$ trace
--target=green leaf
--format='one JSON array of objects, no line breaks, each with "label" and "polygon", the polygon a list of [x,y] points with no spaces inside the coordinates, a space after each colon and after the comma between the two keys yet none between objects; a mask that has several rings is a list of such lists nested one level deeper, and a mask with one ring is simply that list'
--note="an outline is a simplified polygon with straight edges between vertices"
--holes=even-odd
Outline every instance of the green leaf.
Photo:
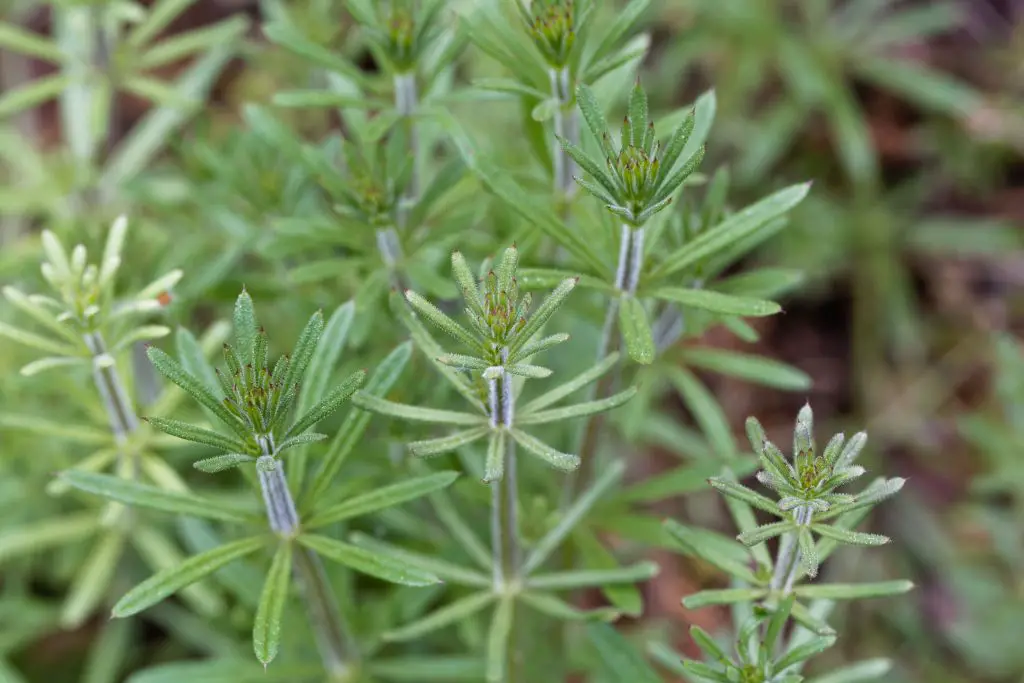
[{"label": "green leaf", "polygon": [[405,296],[410,305],[437,327],[468,348],[475,350],[479,348],[480,344],[472,334],[426,299],[415,292],[407,289]]},{"label": "green leaf", "polygon": [[798,541],[800,552],[800,561],[803,569],[807,576],[813,578],[817,576],[819,566],[819,562],[816,549],[811,531],[808,527],[800,527],[798,531]]},{"label": "green leaf", "polygon": [[317,402],[321,400],[327,390],[328,383],[343,349],[351,329],[355,311],[355,301],[349,301],[337,308],[327,321],[310,361],[300,394],[297,401],[296,412],[301,415],[309,412]]},{"label": "green leaf", "polygon": [[0,321],[0,337],[5,337],[17,343],[59,356],[81,356],[84,352],[84,348],[80,349],[28,332]]},{"label": "green leaf", "polygon": [[811,385],[811,378],[804,372],[794,367],[778,361],[750,354],[746,354],[724,349],[708,347],[693,347],[684,350],[683,357],[686,364],[782,390],[801,391],[809,389]]},{"label": "green leaf", "polygon": [[701,289],[688,289],[667,287],[654,290],[648,294],[652,297],[690,307],[728,315],[749,316],[757,317],[772,315],[782,310],[777,303],[765,300],[742,297]]},{"label": "green leaf", "polygon": [[895,580],[879,582],[856,584],[815,584],[801,585],[794,588],[793,592],[799,597],[807,599],[818,599],[843,600],[890,596],[906,593],[914,588],[913,582],[906,580]]},{"label": "green leaf", "polygon": [[120,530],[114,529],[109,531],[100,538],[77,571],[62,609],[60,620],[62,626],[69,629],[78,627],[106,598],[119,563],[124,545],[124,535]]},{"label": "green leaf", "polygon": [[[332,440],[327,452],[303,502],[315,501],[325,494],[333,484],[346,458],[361,439],[370,420],[371,414],[360,410],[351,410]],[[377,367],[369,377],[361,393],[365,395],[380,396],[387,393],[395,383],[411,356],[412,344],[407,342],[395,348]]]},{"label": "green leaf", "polygon": [[306,374],[306,370],[312,360],[323,333],[325,324],[321,310],[317,311],[310,318],[297,340],[293,349],[287,369],[284,385],[289,386],[302,382]]},{"label": "green leaf", "polygon": [[648,123],[648,101],[647,96],[638,79],[637,78],[629,100],[628,115],[630,123],[630,133],[633,146],[640,148],[642,147]]},{"label": "green leaf", "polygon": [[709,483],[725,495],[748,504],[754,507],[779,516],[784,516],[776,502],[738,483],[719,478],[711,478]]},{"label": "green leaf", "polygon": [[619,316],[619,323],[624,343],[631,358],[636,362],[642,364],[650,364],[654,359],[656,351],[651,329],[643,303],[638,299],[632,296],[623,296],[620,301]]},{"label": "green leaf", "polygon": [[454,471],[446,471],[409,479],[355,496],[343,502],[318,512],[310,519],[304,523],[303,527],[311,529],[396,506],[450,486],[461,475]]},{"label": "green leaf", "polygon": [[731,588],[727,589],[704,590],[686,597],[682,600],[682,604],[688,609],[695,609],[707,606],[753,602],[760,600],[767,596],[769,590],[765,588]]},{"label": "green leaf", "polygon": [[424,586],[440,583],[441,579],[429,572],[409,562],[323,536],[307,534],[298,537],[300,543],[326,558],[359,572],[388,582],[411,586]]},{"label": "green leaf", "polygon": [[72,79],[67,74],[59,73],[31,80],[23,84],[14,87],[6,88],[4,93],[0,97],[0,118],[6,118],[25,110],[33,108],[55,98],[65,91],[72,83]]},{"label": "green leaf", "polygon": [[0,47],[29,56],[35,57],[58,64],[64,60],[64,56],[59,46],[52,41],[48,40],[36,33],[24,30],[13,24],[5,22],[0,22]]},{"label": "green leaf", "polygon": [[464,300],[471,310],[483,317],[482,297],[479,284],[464,256],[456,250],[451,257],[452,271],[462,293]]},{"label": "green leaf", "polygon": [[343,383],[332,390],[316,405],[294,423],[285,434],[286,439],[300,435],[323,419],[336,412],[343,402],[350,398],[363,383],[366,375],[365,371],[357,371],[348,377]]},{"label": "green leaf", "polygon": [[[714,460],[684,465],[658,474],[630,486],[615,496],[617,502],[652,502],[662,500],[705,489],[708,478],[720,472],[722,466]],[[756,467],[756,463],[747,457],[730,463],[738,473],[744,475],[752,473]]]},{"label": "green leaf", "polygon": [[[600,201],[606,204],[617,204],[616,197],[619,192],[614,180],[609,176],[604,166],[590,157],[580,148],[567,139],[559,137],[559,141],[563,150],[584,170],[597,182],[600,187],[591,191]],[[586,189],[591,190],[585,185]]]},{"label": "green leaf", "polygon": [[702,559],[717,568],[738,579],[751,584],[759,583],[756,576],[749,565],[749,553],[742,545],[708,530],[690,528],[671,520],[666,520],[663,525],[666,535],[680,547],[686,554]]},{"label": "green leaf", "polygon": [[171,36],[148,48],[139,58],[136,65],[139,69],[148,70],[159,68],[194,54],[222,44],[230,44],[245,33],[250,24],[248,18],[240,13],[221,21]]},{"label": "green leaf", "polygon": [[494,602],[498,597],[493,591],[481,591],[458,599],[444,606],[417,620],[385,633],[383,637],[385,641],[396,642],[402,642],[417,639],[458,622],[468,619]]},{"label": "green leaf", "polygon": [[160,0],[152,5],[148,10],[143,21],[135,25],[126,36],[126,44],[134,48],[139,48],[157,36],[190,6],[196,1],[194,0]]},{"label": "green leaf", "polygon": [[959,116],[968,116],[985,106],[983,95],[971,87],[951,77],[926,67],[903,60],[887,58],[866,57],[856,60],[852,67],[866,80],[902,98],[920,106],[937,112]]},{"label": "green leaf", "polygon": [[446,582],[481,588],[490,588],[492,583],[491,578],[477,571],[463,567],[445,560],[413,552],[372,538],[364,534],[356,533],[351,536],[352,542],[357,546],[371,550],[378,554],[414,565],[439,577]]},{"label": "green leaf", "polygon": [[263,31],[268,40],[326,69],[342,74],[361,86],[366,85],[366,77],[351,63],[339,54],[309,40],[293,27],[284,23],[264,24]]},{"label": "green leaf", "polygon": [[807,683],[866,683],[882,679],[892,668],[892,661],[884,658],[876,658],[851,664],[825,674],[808,679]]},{"label": "green leaf", "polygon": [[61,472],[60,477],[75,488],[126,504],[154,509],[172,513],[231,522],[248,522],[252,516],[245,511],[216,500],[203,498],[190,493],[170,491],[110,475],[72,470]]},{"label": "green leaf", "polygon": [[550,423],[592,415],[608,411],[624,404],[636,395],[637,387],[631,387],[623,391],[604,399],[577,404],[561,408],[535,413],[528,413],[517,415],[515,421],[517,425]]},{"label": "green leaf", "polygon": [[516,442],[529,452],[537,456],[556,469],[567,472],[574,470],[579,467],[580,461],[578,456],[561,452],[551,447],[525,432],[514,428],[509,431]]},{"label": "green leaf", "polygon": [[587,627],[587,635],[600,662],[602,670],[609,676],[608,680],[625,683],[660,683],[661,679],[646,662],[638,651],[632,647],[626,639],[611,626],[606,624],[593,624]]},{"label": "green leaf", "polygon": [[392,658],[377,658],[366,664],[367,671],[381,679],[403,683],[424,683],[428,682],[445,683],[479,683],[483,678],[484,665],[482,661],[475,658],[439,656],[405,656]]},{"label": "green leaf", "polygon": [[482,426],[462,431],[442,437],[411,442],[407,446],[411,454],[417,457],[428,457],[448,453],[471,443],[483,437],[491,431],[490,426]]},{"label": "green leaf", "polygon": [[178,565],[159,572],[136,586],[121,598],[113,608],[113,617],[127,617],[142,611],[189,585],[212,573],[224,565],[254,552],[265,545],[266,540],[262,537],[250,537],[222,545],[211,550],[191,557]]},{"label": "green leaf", "polygon": [[562,621],[611,621],[617,619],[622,613],[614,607],[606,607],[589,610],[580,609],[567,602],[547,593],[536,593],[527,591],[519,594],[521,602],[532,607],[540,613]]},{"label": "green leaf", "polygon": [[99,429],[86,425],[79,425],[62,421],[53,421],[30,415],[23,415],[7,413],[0,415],[0,427],[21,430],[44,436],[65,439],[87,445],[98,445],[111,443],[112,438],[109,429]]},{"label": "green leaf", "polygon": [[100,519],[94,511],[54,517],[43,521],[20,526],[6,526],[0,533],[0,562],[27,554],[39,552],[55,547],[69,545],[88,537],[100,528]]},{"label": "green leaf", "polygon": [[562,305],[569,294],[575,287],[577,282],[577,278],[571,278],[563,281],[552,291],[528,318],[526,323],[516,334],[515,340],[510,347],[510,353],[514,353],[524,347],[534,335],[538,333],[555,311]]},{"label": "green leaf", "polygon": [[705,385],[692,373],[682,367],[672,366],[667,369],[668,379],[679,392],[687,408],[692,414],[711,445],[719,457],[732,460],[737,451],[736,443],[723,409]]},{"label": "green leaf", "polygon": [[811,640],[791,648],[781,657],[777,661],[775,665],[777,671],[783,671],[791,666],[804,661],[832,646],[836,640],[836,636],[817,636]]},{"label": "green leaf", "polygon": [[255,462],[256,459],[250,455],[238,453],[230,453],[194,462],[193,467],[198,470],[209,473],[214,473],[223,471],[250,462]]},{"label": "green leaf", "polygon": [[281,622],[288,595],[291,580],[292,558],[292,546],[290,541],[281,540],[265,579],[253,626],[253,644],[255,653],[259,661],[266,666],[277,656],[281,636]]},{"label": "green leaf", "polygon": [[694,265],[725,250],[738,241],[746,238],[770,224],[772,220],[786,213],[803,200],[809,191],[811,184],[806,183],[791,186],[775,193],[728,217],[717,225],[707,230],[667,257],[652,271],[651,278],[661,278]]},{"label": "green leaf", "polygon": [[479,425],[486,422],[486,418],[474,414],[415,406],[388,401],[369,394],[364,391],[359,391],[353,398],[353,403],[360,408],[400,419],[438,424],[467,425]]},{"label": "green leaf", "polygon": [[619,353],[612,353],[607,356],[587,370],[561,385],[541,395],[522,406],[518,411],[521,415],[534,414],[546,407],[555,403],[593,382],[609,371],[617,362],[619,358]]},{"label": "green leaf", "polygon": [[502,683],[508,674],[506,670],[508,646],[513,626],[515,603],[511,596],[502,596],[493,614],[488,633],[486,656],[486,676],[488,683]]},{"label": "green leaf", "polygon": [[602,586],[607,584],[624,583],[634,583],[648,580],[659,574],[659,566],[653,562],[640,562],[630,566],[612,569],[582,570],[576,570],[536,575],[529,578],[526,584],[531,588],[554,590],[564,590]]},{"label": "green leaf", "polygon": [[621,460],[615,460],[609,466],[605,467],[594,483],[566,510],[560,516],[558,522],[536,543],[524,562],[521,570],[524,574],[528,574],[539,567],[572,531],[595,505],[600,500],[619,482],[625,471],[625,463]]},{"label": "green leaf", "polygon": [[491,430],[491,434],[489,439],[483,479],[484,483],[490,483],[498,481],[502,479],[504,475],[504,469],[507,451],[507,430],[503,429]]},{"label": "green leaf", "polygon": [[886,544],[890,542],[889,538],[883,535],[859,532],[849,530],[834,526],[823,524],[812,524],[812,529],[821,536],[844,543],[858,545],[874,546]]},{"label": "green leaf", "polygon": [[242,452],[247,450],[247,445],[238,439],[234,439],[208,429],[201,428],[182,421],[166,418],[151,417],[143,419],[159,430],[178,438],[206,445],[229,452]]},{"label": "green leaf", "polygon": [[577,103],[587,125],[600,145],[605,158],[613,157],[614,153],[610,140],[610,134],[604,114],[592,90],[585,83],[580,83],[577,90]]},{"label": "green leaf", "polygon": [[604,273],[607,269],[606,265],[588,242],[578,233],[569,229],[562,220],[549,209],[535,201],[531,194],[519,185],[509,175],[504,168],[491,159],[477,157],[465,159],[468,166],[475,172],[487,189],[501,200],[506,206],[525,220],[559,243],[596,273]]},{"label": "green leaf", "polygon": [[204,383],[189,373],[176,361],[156,347],[149,347],[146,354],[158,371],[189,394],[210,411],[226,425],[230,427],[243,439],[247,439],[249,435],[247,431],[205,385]]},{"label": "green leaf", "polygon": [[738,538],[744,545],[751,546],[765,541],[796,529],[795,522],[787,521],[778,522],[762,525],[748,531],[741,533]]}]

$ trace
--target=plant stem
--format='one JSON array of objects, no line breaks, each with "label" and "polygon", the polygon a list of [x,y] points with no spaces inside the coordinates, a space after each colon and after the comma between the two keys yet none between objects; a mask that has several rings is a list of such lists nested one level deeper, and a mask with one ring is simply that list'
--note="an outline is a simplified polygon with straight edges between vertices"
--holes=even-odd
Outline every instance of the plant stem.
[{"label": "plant stem", "polygon": [[575,186],[573,180],[575,169],[574,161],[562,148],[557,138],[564,138],[578,145],[579,127],[576,112],[571,105],[573,98],[571,90],[569,67],[563,67],[559,70],[549,69],[549,78],[552,97],[558,102],[553,119],[554,132],[557,137],[554,144],[553,165],[554,191],[557,197],[564,201],[570,197]]},{"label": "plant stem", "polygon": [[130,436],[138,427],[139,422],[124,384],[117,369],[114,358],[110,355],[100,331],[91,331],[83,336],[84,341],[92,356],[93,378],[102,400],[115,441],[119,447],[119,470],[122,465],[130,465],[132,479],[137,476],[138,464],[133,456],[130,463],[124,463],[124,447]]},{"label": "plant stem", "polygon": [[396,111],[403,117],[403,124],[407,127],[408,135],[408,146],[412,167],[411,174],[402,199],[399,214],[399,222],[403,227],[407,219],[408,211],[418,198],[420,189],[420,153],[417,127],[413,118],[418,104],[418,96],[415,76],[415,72],[394,73],[393,80]]},{"label": "plant stem", "polygon": [[[506,440],[504,458],[504,473],[502,479],[491,483],[492,500],[491,515],[493,590],[500,597],[518,590],[520,567],[520,550],[518,538],[518,495],[516,450],[514,441],[510,438]],[[514,419],[515,401],[512,376],[503,372],[500,378],[489,380],[489,403],[491,427],[495,429],[511,429]],[[517,628],[514,623],[507,649],[505,683],[514,683],[520,679],[519,672],[520,654],[518,650]],[[507,360],[508,350],[502,349],[502,358]]]},{"label": "plant stem", "polygon": [[399,270],[399,264],[403,257],[400,240],[397,230],[392,225],[384,228],[378,228],[376,232],[376,244],[383,263],[387,269],[392,286],[400,290],[405,289],[404,283]]},{"label": "plant stem", "polygon": [[[770,586],[774,590],[782,590],[785,596],[791,592],[799,570],[800,554],[798,542],[798,532],[791,532],[784,535],[781,540]],[[814,510],[806,506],[798,506],[794,512],[795,521],[799,527],[810,525]]]},{"label": "plant stem", "polygon": [[[294,554],[294,566],[295,578],[305,601],[308,615],[325,670],[333,681],[347,681],[351,673],[350,663],[357,661],[356,651],[340,612],[327,575],[319,556],[307,548],[300,546]],[[276,446],[271,435],[257,437],[263,453],[257,461],[257,470],[270,527],[283,540],[290,542],[300,532],[300,519],[286,479],[284,468],[276,456]]]}]

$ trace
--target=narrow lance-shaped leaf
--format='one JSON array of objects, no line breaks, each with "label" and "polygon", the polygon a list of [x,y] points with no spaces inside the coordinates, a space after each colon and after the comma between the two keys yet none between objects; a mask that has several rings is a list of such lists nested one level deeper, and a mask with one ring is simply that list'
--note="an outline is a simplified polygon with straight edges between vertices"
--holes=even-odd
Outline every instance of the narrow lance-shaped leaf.
[{"label": "narrow lance-shaped leaf", "polygon": [[299,537],[301,543],[325,558],[346,566],[356,571],[388,582],[411,586],[425,586],[439,583],[440,579],[431,573],[402,560],[323,536],[307,534]]},{"label": "narrow lance-shaped leaf", "polygon": [[616,460],[603,470],[601,474],[588,490],[583,493],[561,516],[557,524],[535,544],[530,554],[523,565],[522,572],[527,574],[540,566],[593,507],[621,478],[625,470],[625,463],[621,460]]},{"label": "narrow lance-shaped leaf", "polygon": [[518,444],[529,452],[539,457],[554,468],[564,471],[571,471],[579,467],[580,461],[578,456],[561,452],[551,447],[525,432],[517,429],[511,429],[511,434]]},{"label": "narrow lance-shaped leaf", "polygon": [[494,602],[498,597],[491,591],[484,591],[471,594],[467,596],[456,600],[438,609],[419,619],[384,634],[384,639],[393,642],[402,642],[420,638],[428,634],[469,618]]},{"label": "narrow lance-shaped leaf", "polygon": [[507,448],[507,438],[508,432],[504,429],[492,430],[488,443],[488,448],[486,457],[483,481],[486,483],[490,483],[498,481],[502,479],[504,475],[504,470]]},{"label": "narrow lance-shaped leaf", "polygon": [[233,429],[241,438],[246,439],[249,435],[247,431],[201,381],[190,374],[176,361],[159,349],[151,346],[147,351],[147,355],[158,371],[189,394],[201,404],[207,408],[225,424]]},{"label": "narrow lance-shaped leaf", "polygon": [[310,318],[297,340],[292,352],[284,384],[287,387],[301,382],[312,359],[324,330],[324,319],[321,311],[317,311]]},{"label": "narrow lance-shaped leaf", "polygon": [[527,583],[529,587],[556,590],[564,590],[602,586],[607,584],[622,583],[633,583],[648,580],[657,575],[659,571],[658,565],[652,562],[640,562],[630,566],[615,569],[579,570],[536,575],[528,579]]},{"label": "narrow lance-shaped leaf", "polygon": [[624,404],[636,395],[637,387],[631,387],[623,391],[603,399],[568,406],[536,413],[531,413],[517,416],[516,423],[521,425],[526,424],[539,424],[555,422],[583,417],[611,410]]},{"label": "narrow lance-shaped leaf", "polygon": [[611,681],[635,683],[659,683],[661,679],[643,659],[641,655],[612,626],[604,624],[595,624],[588,627],[587,634],[602,665],[602,669],[608,673]]},{"label": "narrow lance-shaped leaf", "polygon": [[913,582],[906,580],[895,580],[879,582],[858,584],[808,584],[795,587],[793,592],[799,597],[809,599],[844,600],[891,596],[908,592],[914,588]]},{"label": "narrow lance-shaped leaf", "polygon": [[252,537],[226,544],[189,558],[179,565],[160,572],[139,584],[120,599],[113,608],[113,617],[126,617],[137,613],[159,602],[185,587],[212,573],[232,561],[254,552],[264,545],[265,541],[263,537]]},{"label": "narrow lance-shaped leaf", "polygon": [[656,298],[690,307],[728,315],[749,316],[768,316],[779,312],[781,308],[778,304],[770,301],[736,296],[703,289],[688,289],[667,287],[655,290],[649,294]]},{"label": "narrow lance-shaped leaf", "polygon": [[685,597],[681,603],[688,609],[696,609],[704,606],[730,604],[758,601],[768,595],[768,590],[764,588],[733,588],[727,589],[707,590]]},{"label": "narrow lance-shaped leaf", "polygon": [[242,293],[237,297],[233,313],[233,325],[235,336],[235,349],[243,366],[253,363],[254,358],[253,354],[255,347],[258,330],[258,326],[252,298],[244,288]]},{"label": "narrow lance-shaped leaf", "polygon": [[260,662],[266,666],[275,658],[279,647],[281,632],[281,620],[287,600],[291,576],[292,554],[292,546],[290,541],[281,541],[265,579],[253,626],[253,644],[255,653]]},{"label": "narrow lance-shaped leaf", "polygon": [[242,452],[248,450],[247,445],[238,439],[225,436],[219,433],[177,420],[157,417],[142,418],[161,431],[178,438],[206,445],[229,452]]},{"label": "narrow lance-shaped leaf", "polygon": [[715,477],[715,478],[709,479],[709,483],[715,488],[722,492],[723,494],[746,503],[754,507],[782,517],[782,513],[775,502],[764,496],[738,483]]},{"label": "narrow lance-shaped leaf", "polygon": [[822,524],[814,524],[812,527],[813,531],[823,537],[832,539],[843,543],[872,546],[883,545],[889,542],[889,538],[883,535],[851,531],[843,528]]},{"label": "narrow lance-shaped leaf", "polygon": [[620,301],[619,316],[619,321],[622,337],[629,355],[635,362],[646,365],[653,362],[656,351],[651,328],[642,301],[632,296],[623,296]]},{"label": "narrow lance-shaped leaf", "polygon": [[255,462],[256,459],[250,455],[238,453],[230,453],[198,461],[193,463],[194,468],[203,472],[212,473],[220,472],[249,462]]},{"label": "narrow lance-shaped leaf", "polygon": [[75,488],[129,505],[145,507],[173,513],[232,522],[247,522],[251,516],[246,512],[217,501],[200,497],[190,493],[173,492],[114,476],[73,470],[62,472],[61,478]]},{"label": "narrow lance-shaped leaf", "polygon": [[508,647],[513,625],[515,603],[511,596],[503,596],[493,614],[488,633],[486,656],[486,675],[488,683],[500,683],[506,680],[506,668]]},{"label": "narrow lance-shaped leaf", "polygon": [[459,472],[445,471],[406,480],[355,496],[315,514],[304,526],[309,529],[367,514],[398,505],[448,487],[458,478]]},{"label": "narrow lance-shaped leaf", "polygon": [[576,286],[578,279],[565,279],[541,304],[528,319],[526,325],[517,333],[515,342],[511,345],[510,353],[514,353],[525,345],[533,335],[538,332]]},{"label": "narrow lance-shaped leaf", "polygon": [[392,417],[408,420],[438,424],[469,425],[478,425],[485,421],[483,416],[454,411],[427,408],[397,403],[385,400],[364,392],[359,392],[353,398],[353,403],[361,408]]},{"label": "narrow lance-shaped leaf", "polygon": [[375,539],[364,534],[356,533],[351,536],[352,542],[357,546],[385,556],[412,564],[437,576],[447,582],[468,586],[482,588],[491,588],[491,578],[479,572],[442,559],[407,550]]},{"label": "narrow lance-shaped leaf", "polygon": [[518,412],[521,415],[534,413],[563,399],[595,381],[614,367],[619,358],[619,353],[613,353],[600,360],[597,364],[561,385],[541,395],[525,404]]},{"label": "narrow lance-shaped leaf", "polygon": [[[303,502],[314,501],[323,495],[332,484],[346,458],[360,440],[369,422],[371,414],[360,410],[352,410],[347,416],[331,443],[328,450]],[[378,396],[385,394],[395,383],[411,356],[412,344],[407,342],[395,348],[377,367],[371,374],[363,390],[364,394]]]},{"label": "narrow lance-shaped leaf", "polygon": [[411,454],[417,457],[427,457],[451,452],[471,443],[487,435],[491,430],[489,426],[478,427],[458,432],[442,437],[411,442],[407,446]]},{"label": "narrow lance-shaped leaf", "polygon": [[284,436],[287,438],[301,434],[321,420],[335,412],[343,402],[350,398],[363,383],[366,374],[363,370],[354,373],[340,385],[328,393],[318,404],[314,406],[304,415],[299,418],[288,430]]},{"label": "narrow lance-shaped leaf", "polygon": [[410,305],[437,327],[470,349],[477,349],[480,343],[464,328],[430,302],[415,292],[410,290],[405,293]]}]

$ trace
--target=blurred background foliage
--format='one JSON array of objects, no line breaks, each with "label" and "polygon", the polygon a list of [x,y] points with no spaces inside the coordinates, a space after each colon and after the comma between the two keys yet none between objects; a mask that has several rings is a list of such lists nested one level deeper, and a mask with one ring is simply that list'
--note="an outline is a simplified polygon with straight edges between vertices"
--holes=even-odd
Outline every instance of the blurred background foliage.
[{"label": "blurred background foliage", "polygon": [[[810,390],[785,394],[719,374],[699,372],[737,434],[746,414],[758,415],[774,440],[806,398],[826,431],[865,427],[871,436],[869,469],[910,478],[905,493],[888,504],[874,526],[895,539],[889,551],[843,565],[841,571],[912,577],[919,589],[887,610],[857,607],[838,616],[842,639],[823,661],[890,655],[897,665],[886,681],[953,683],[1024,681],[1024,360],[1019,343],[1024,256],[1024,2],[1016,0],[662,0],[653,2],[639,23],[651,40],[639,70],[657,118],[714,88],[718,104],[703,169],[728,166],[732,201],[739,206],[788,185],[813,177],[814,190],[792,215],[792,225],[742,263],[798,268],[805,278],[783,298],[784,314],[753,321],[759,340],[741,349],[788,363],[811,377]],[[241,0],[203,0],[110,58],[108,129],[88,130],[88,117],[63,121],[55,99],[68,96],[45,49],[26,54],[0,34],[0,277],[6,283],[37,283],[40,225],[98,248],[112,217],[129,208],[134,226],[121,276],[127,291],[176,266],[187,270],[165,317],[201,330],[224,313],[244,283],[260,302],[267,324],[297,330],[309,310],[355,297],[360,307],[383,306],[389,282],[374,260],[373,239],[326,245],[314,228],[316,211],[303,174],[245,104],[270,104],[278,91],[316,86],[303,59],[268,42],[260,29],[280,4]],[[49,603],[0,601],[0,653],[37,681],[75,680],[104,618],[67,630],[56,628]],[[426,216],[438,232],[423,253],[406,244],[419,285],[446,297],[444,253],[455,245],[473,254],[516,231],[507,209],[459,203],[477,187],[459,176],[444,206]],[[18,516],[49,473],[78,462],[83,454],[58,437],[44,439],[0,417],[0,514],[5,522]],[[643,587],[646,614],[623,628],[669,634],[690,657],[697,653],[685,633],[690,622],[712,629],[729,618],[726,610],[685,611],[678,599],[714,580],[701,565],[656,550],[662,573]],[[338,2],[294,0],[288,11],[307,36],[361,65],[370,83],[380,75],[367,39]],[[474,139],[514,167],[530,163],[530,132],[509,134],[531,119],[512,107],[448,98]],[[677,437],[708,426],[669,396],[662,420],[628,449],[634,477],[668,469],[689,447]],[[32,355],[0,339],[0,411],[46,414],[83,386],[37,383],[17,373]],[[81,558],[72,552],[55,566],[0,573],[0,592],[50,594]],[[729,530],[728,520],[709,492],[658,503],[656,513]],[[2,19],[40,35],[66,35],[47,5],[5,0]],[[271,116],[311,136],[338,126],[330,110],[272,108]],[[502,66],[468,47],[448,77],[464,82],[502,74]],[[188,629],[168,608],[166,630],[147,630],[133,666],[166,656],[166,634]],[[198,31],[216,31],[218,51],[154,50],[153,44]],[[739,341],[715,327],[697,341],[701,346],[740,350]],[[284,244],[348,257],[320,267]],[[62,16],[90,17],[90,3],[65,1]],[[2,302],[0,322],[15,318],[10,305]],[[451,9],[465,10],[474,0],[452,0]],[[83,112],[104,103],[80,101]],[[33,457],[10,457],[29,448]]]}]

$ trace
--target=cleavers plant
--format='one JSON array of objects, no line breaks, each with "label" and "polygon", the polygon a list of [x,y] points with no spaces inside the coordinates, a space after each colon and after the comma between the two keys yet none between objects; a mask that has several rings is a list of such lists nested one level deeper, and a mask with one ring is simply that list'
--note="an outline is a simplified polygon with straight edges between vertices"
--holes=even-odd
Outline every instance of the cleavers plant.
[{"label": "cleavers plant", "polygon": [[[802,272],[762,264],[756,248],[784,229],[811,185],[778,186],[747,206],[733,204],[728,168],[700,171],[717,107],[714,91],[659,117],[638,75],[652,38],[638,30],[654,3],[577,0],[263,2],[261,32],[245,36],[242,13],[194,33],[162,36],[196,2],[159,0],[146,10],[120,0],[54,4],[56,40],[0,23],[0,45],[58,64],[58,73],[0,95],[0,118],[57,97],[74,173],[40,163],[39,185],[63,201],[23,201],[14,240],[21,253],[45,253],[42,275],[54,296],[23,294],[32,278],[11,258],[0,264],[19,283],[3,289],[12,316],[31,318],[39,331],[21,328],[0,308],[1,362],[22,370],[0,378],[3,391],[0,491],[17,493],[17,506],[0,501],[0,608],[30,615],[11,638],[0,620],[0,680],[22,681],[16,657],[27,642],[57,628],[80,628],[91,637],[85,683],[384,682],[659,681],[647,657],[692,680],[797,683],[806,662],[840,637],[826,621],[834,600],[897,595],[911,586],[904,581],[812,582],[839,544],[877,545],[887,538],[853,530],[873,506],[901,488],[903,479],[879,480],[855,495],[839,488],[864,472],[855,462],[866,437],[835,438],[817,452],[809,407],[797,419],[794,458],[785,458],[753,419],[746,426],[753,454],[736,444],[731,416],[699,373],[707,371],[782,390],[807,391],[811,379],[800,369],[744,351],[714,347],[713,330],[752,344],[763,329],[747,320],[775,315]],[[729,575],[730,585],[689,594],[686,606],[728,605],[735,628],[723,634],[691,631],[707,662],[685,661],[658,638],[646,651],[632,646],[611,622],[645,612],[641,584],[660,574],[651,548],[676,549]],[[710,477],[740,529],[739,543],[697,526],[663,519],[662,504],[705,488]],[[256,94],[224,95],[224,109],[185,126],[237,47]],[[158,104],[119,140],[118,89],[142,95]],[[60,234],[92,245],[114,210],[133,216],[133,242],[124,217],[112,223],[98,264],[88,264],[86,245],[66,251]],[[868,680],[886,674],[886,661],[835,666],[835,680]],[[640,449],[663,446],[681,461],[653,474],[638,465]],[[196,55],[178,81],[149,73]],[[167,648],[150,652],[139,624],[154,625]],[[694,425],[681,422],[665,398],[677,394]],[[740,483],[753,472],[773,498]],[[91,616],[117,616],[92,632]],[[608,129],[625,112],[618,136]]]}]

